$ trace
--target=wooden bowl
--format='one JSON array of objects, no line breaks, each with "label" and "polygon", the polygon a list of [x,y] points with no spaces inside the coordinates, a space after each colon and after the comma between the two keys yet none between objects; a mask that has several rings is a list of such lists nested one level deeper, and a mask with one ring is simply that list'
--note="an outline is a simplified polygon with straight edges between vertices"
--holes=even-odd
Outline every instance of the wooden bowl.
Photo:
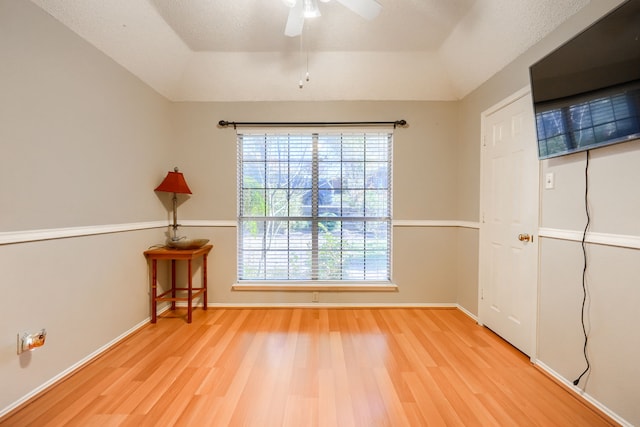
[{"label": "wooden bowl", "polygon": [[167,246],[172,248],[179,249],[196,249],[200,248],[209,242],[209,239],[183,239],[179,240],[167,240]]}]

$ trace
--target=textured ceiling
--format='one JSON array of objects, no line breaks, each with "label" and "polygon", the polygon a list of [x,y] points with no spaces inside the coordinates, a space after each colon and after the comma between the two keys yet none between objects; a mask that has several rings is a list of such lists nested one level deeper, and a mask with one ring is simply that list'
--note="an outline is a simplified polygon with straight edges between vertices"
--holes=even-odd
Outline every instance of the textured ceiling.
[{"label": "textured ceiling", "polygon": [[[304,42],[311,51],[420,51],[437,49],[457,22],[468,12],[475,0],[409,0],[399,1],[385,3],[384,12],[372,21],[367,21],[335,1],[319,4],[322,14],[321,18],[308,20],[305,24]],[[150,0],[160,15],[184,42],[194,51],[226,51],[265,52],[299,49],[299,39],[283,36],[288,10],[281,0],[240,0],[230,1],[190,0],[187,8],[185,3],[173,0]]]},{"label": "textured ceiling", "polygon": [[[286,37],[283,33],[289,9],[280,0],[31,0],[36,4],[165,96],[177,101],[344,100],[451,100],[463,97],[587,4],[590,0],[377,0],[384,6],[379,16],[370,22],[365,20],[335,1],[320,3],[321,17],[306,21],[302,39]],[[298,82],[308,68],[310,79],[300,90]]]}]

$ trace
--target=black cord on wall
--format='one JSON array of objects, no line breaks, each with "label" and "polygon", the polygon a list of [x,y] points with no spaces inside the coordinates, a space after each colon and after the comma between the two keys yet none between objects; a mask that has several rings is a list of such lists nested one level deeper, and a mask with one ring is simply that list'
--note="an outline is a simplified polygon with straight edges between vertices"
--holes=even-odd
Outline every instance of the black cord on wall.
[{"label": "black cord on wall", "polygon": [[590,223],[590,214],[588,202],[588,174],[589,166],[590,152],[588,149],[586,152],[585,177],[585,193],[584,198],[586,217],[587,219],[582,238],[582,248],[584,264],[583,265],[582,281],[583,295],[581,315],[581,321],[583,334],[584,338],[583,353],[586,364],[586,367],[582,373],[573,382],[574,385],[578,385],[581,379],[590,369],[590,363],[587,352],[588,336],[585,323],[585,316],[587,293],[586,275],[587,271],[587,265],[586,238]]}]

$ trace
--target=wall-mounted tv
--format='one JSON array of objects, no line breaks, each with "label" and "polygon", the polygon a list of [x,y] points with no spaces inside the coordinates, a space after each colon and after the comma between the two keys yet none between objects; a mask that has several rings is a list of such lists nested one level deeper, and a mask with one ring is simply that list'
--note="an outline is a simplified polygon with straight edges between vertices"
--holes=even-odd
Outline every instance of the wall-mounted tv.
[{"label": "wall-mounted tv", "polygon": [[640,0],[628,0],[582,32],[534,64],[529,68],[536,123],[540,160],[640,138]]}]

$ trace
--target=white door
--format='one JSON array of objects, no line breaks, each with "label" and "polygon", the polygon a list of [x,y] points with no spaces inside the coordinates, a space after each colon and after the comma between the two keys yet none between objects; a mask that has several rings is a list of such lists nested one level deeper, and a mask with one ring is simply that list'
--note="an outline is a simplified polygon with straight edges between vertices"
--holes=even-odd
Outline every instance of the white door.
[{"label": "white door", "polygon": [[531,358],[535,358],[537,298],[537,293],[539,170],[532,103],[529,91],[523,90],[482,114],[481,200],[479,272],[479,321],[495,332]]}]

